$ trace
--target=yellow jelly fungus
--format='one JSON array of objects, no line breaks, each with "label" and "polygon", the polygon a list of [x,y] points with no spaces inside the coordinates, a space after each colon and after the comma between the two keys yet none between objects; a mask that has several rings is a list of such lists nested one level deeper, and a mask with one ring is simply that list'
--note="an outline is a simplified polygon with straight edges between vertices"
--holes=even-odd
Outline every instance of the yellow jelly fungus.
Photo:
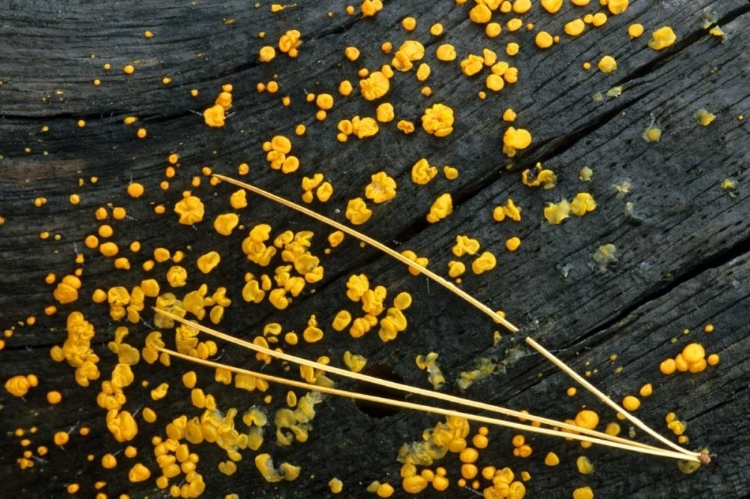
[{"label": "yellow jelly fungus", "polygon": [[404,491],[410,494],[417,494],[424,490],[428,486],[428,482],[420,475],[411,476],[403,478],[402,485]]},{"label": "yellow jelly fungus", "polygon": [[599,418],[598,414],[591,410],[585,409],[577,414],[574,421],[577,426],[591,430],[595,429],[599,422]]},{"label": "yellow jelly fungus", "polygon": [[396,194],[396,183],[394,179],[388,176],[385,172],[381,171],[371,176],[371,183],[366,186],[365,192],[365,196],[377,204],[388,201],[394,198]]},{"label": "yellow jelly fungus", "polygon": [[629,396],[624,397],[622,404],[625,409],[632,412],[639,408],[641,403],[639,399],[631,395],[627,395]]},{"label": "yellow jelly fungus", "polygon": [[552,467],[557,466],[560,462],[559,458],[555,453],[551,452],[549,452],[546,456],[544,460],[545,465]]},{"label": "yellow jelly fungus", "polygon": [[628,34],[631,40],[632,39],[638,38],[643,35],[644,29],[643,25],[638,23],[637,23],[630,25],[628,28]]},{"label": "yellow jelly fungus", "polygon": [[716,116],[704,109],[698,109],[693,115],[694,118],[700,125],[705,127],[711,124],[716,118]]},{"label": "yellow jelly fungus", "polygon": [[265,46],[260,49],[259,54],[259,58],[261,62],[268,62],[272,61],[275,57],[276,53],[275,49],[271,46]]},{"label": "yellow jelly fungus", "polygon": [[576,465],[579,473],[586,475],[591,473],[594,471],[594,467],[590,460],[585,456],[579,456],[576,461]]},{"label": "yellow jelly fungus", "polygon": [[335,494],[342,492],[343,488],[343,482],[337,478],[332,478],[328,483],[328,485],[332,493]]},{"label": "yellow jelly fungus", "polygon": [[516,237],[511,237],[513,238],[509,238],[506,242],[506,247],[509,251],[514,252],[520,247],[521,243],[521,242],[520,238]]},{"label": "yellow jelly fungus", "polygon": [[503,135],[503,152],[511,157],[515,156],[517,150],[521,150],[526,148],[532,143],[532,136],[527,130],[519,128],[509,127]]},{"label": "yellow jelly fungus", "polygon": [[600,71],[604,73],[611,73],[617,69],[617,63],[613,57],[607,55],[602,58],[597,65]]},{"label": "yellow jelly fungus", "polygon": [[144,420],[145,421],[149,423],[153,423],[157,420],[157,416],[155,411],[152,409],[148,407],[147,407],[143,409],[142,416]]},{"label": "yellow jelly fungus", "polygon": [[241,209],[247,207],[246,192],[243,188],[232,193],[230,197],[230,205],[235,209]]},{"label": "yellow jelly fungus", "polygon": [[469,18],[475,23],[479,24],[483,24],[487,23],[491,20],[492,12],[484,3],[479,3],[472,8],[469,13]]},{"label": "yellow jelly fungus", "polygon": [[430,34],[434,36],[439,36],[443,33],[444,29],[443,25],[439,23],[434,23],[430,28]]},{"label": "yellow jelly fungus", "polygon": [[431,181],[436,176],[438,172],[437,168],[429,165],[428,161],[424,158],[422,158],[414,164],[411,171],[411,177],[413,182],[418,185],[424,185]]},{"label": "yellow jelly fungus", "polygon": [[646,383],[648,384],[643,385],[639,391],[639,394],[643,397],[647,397],[652,395],[653,393],[653,385],[650,383]]},{"label": "yellow jelly fungus", "polygon": [[204,213],[204,206],[201,200],[195,196],[189,195],[178,202],[175,206],[174,211],[180,216],[179,223],[185,225],[192,225],[203,220]]},{"label": "yellow jelly fungus", "polygon": [[458,178],[459,173],[458,169],[455,168],[450,166],[444,166],[443,171],[444,174],[447,180],[454,180]]},{"label": "yellow jelly fungus", "polygon": [[607,5],[610,12],[614,15],[618,15],[624,13],[627,9],[629,4],[629,0],[608,0]]},{"label": "yellow jelly fungus", "polygon": [[457,56],[454,46],[449,44],[443,44],[438,46],[436,50],[436,56],[438,60],[445,62],[450,62],[455,60]]},{"label": "yellow jelly fungus", "polygon": [[673,45],[676,40],[676,35],[670,26],[666,26],[657,30],[652,34],[652,38],[647,45],[654,50],[661,50],[670,46]]},{"label": "yellow jelly fungus", "polygon": [[217,104],[213,106],[206,109],[203,113],[204,120],[205,124],[211,127],[223,127],[225,123],[225,109],[221,105]]},{"label": "yellow jelly fungus", "polygon": [[464,75],[469,77],[473,76],[477,74],[483,69],[484,65],[484,58],[474,54],[470,54],[460,62],[460,66],[462,71]]},{"label": "yellow jelly fungus", "polygon": [[361,225],[368,221],[372,214],[372,211],[368,209],[364,201],[360,197],[353,199],[348,202],[345,215],[350,222],[355,225]]},{"label": "yellow jelly fungus", "polygon": [[417,79],[418,81],[423,82],[427,80],[430,74],[431,70],[430,71],[430,66],[425,63],[422,63],[418,68],[416,73]]},{"label": "yellow jelly fungus", "polygon": [[710,354],[707,358],[707,364],[713,366],[718,365],[720,361],[720,358],[718,354]]},{"label": "yellow jelly fungus", "polygon": [[463,262],[455,261],[448,261],[449,272],[449,276],[453,278],[457,278],[461,276],[465,271],[465,265]]},{"label": "yellow jelly fungus", "polygon": [[367,100],[371,101],[382,97],[387,93],[390,88],[390,80],[380,71],[374,71],[367,78],[360,80],[360,89],[363,97]]},{"label": "yellow jelly fungus", "polygon": [[699,362],[704,359],[705,355],[705,350],[702,345],[696,343],[693,343],[686,345],[681,354],[683,359],[689,364],[693,364]]},{"label": "yellow jelly fungus", "polygon": [[495,74],[491,74],[486,77],[485,83],[487,88],[495,92],[501,91],[504,87],[505,83],[502,77]]},{"label": "yellow jelly fungus", "polygon": [[539,48],[544,49],[550,48],[553,45],[554,41],[552,37],[548,32],[544,31],[539,31],[535,37],[535,43]]},{"label": "yellow jelly fungus", "polygon": [[227,236],[231,235],[232,231],[236,228],[239,223],[239,218],[236,214],[232,213],[228,213],[224,214],[218,215],[214,221],[214,227],[217,232],[222,235]]},{"label": "yellow jelly fungus", "polygon": [[657,125],[653,124],[646,129],[642,135],[643,140],[647,142],[659,142],[662,134],[661,129]]},{"label": "yellow jelly fungus", "polygon": [[448,193],[444,193],[434,201],[426,218],[428,222],[435,223],[445,218],[453,212],[452,196]]},{"label": "yellow jelly fungus", "polygon": [[387,123],[392,121],[395,119],[395,115],[393,106],[389,103],[383,103],[378,106],[376,110],[376,117],[379,122]]},{"label": "yellow jelly fungus", "polygon": [[325,110],[329,110],[333,107],[334,101],[333,97],[329,94],[324,93],[316,95],[316,105],[321,109]]},{"label": "yellow jelly fungus", "polygon": [[581,35],[585,29],[585,25],[582,19],[574,19],[564,25],[564,30],[566,34],[573,37]]},{"label": "yellow jelly fungus", "polygon": [[450,134],[453,130],[454,117],[452,108],[439,103],[427,108],[422,118],[422,125],[424,130],[429,134],[439,137],[444,137]]},{"label": "yellow jelly fungus", "polygon": [[142,184],[138,183],[132,183],[128,185],[127,190],[128,195],[134,198],[140,198],[144,193],[144,188]]},{"label": "yellow jelly fungus", "polygon": [[[353,87],[350,81],[348,80],[343,80],[339,85],[338,90],[341,95],[345,96],[349,96],[353,91]],[[298,135],[303,135],[304,133],[305,132],[297,134]]]},{"label": "yellow jelly fungus", "polygon": [[[78,291],[82,284],[79,278],[73,275],[66,275],[57,286],[53,292],[53,296],[60,304],[66,304],[75,302],[78,298]],[[110,242],[105,244],[111,244]],[[115,247],[115,253],[116,251],[116,245]]]},{"label": "yellow jelly fungus", "polygon": [[366,358],[360,355],[356,355],[352,354],[348,351],[346,351],[343,358],[345,365],[352,371],[356,373],[360,372],[365,366],[367,362]]},{"label": "yellow jelly fungus", "polygon": [[129,470],[128,477],[131,482],[136,483],[145,481],[149,479],[151,475],[150,470],[140,463],[137,463]]},{"label": "yellow jelly fungus", "polygon": [[60,403],[62,400],[62,394],[58,391],[51,391],[47,393],[47,402],[53,405]]},{"label": "yellow jelly fungus", "polygon": [[560,224],[564,220],[569,217],[570,209],[570,204],[564,199],[557,203],[549,203],[544,209],[544,216],[548,223],[555,225]]},{"label": "yellow jelly fungus", "polygon": [[580,217],[584,215],[588,212],[594,211],[596,208],[596,203],[590,193],[578,193],[570,204],[570,212],[575,215]]},{"label": "yellow jelly fungus", "polygon": [[594,499],[594,493],[590,487],[586,486],[587,487],[576,488],[573,492],[573,499]]},{"label": "yellow jelly fungus", "polygon": [[175,287],[182,287],[186,285],[187,275],[187,270],[180,266],[172,266],[168,271],[166,276],[170,286]]},{"label": "yellow jelly fungus", "polygon": [[496,264],[496,258],[491,252],[485,252],[472,262],[472,270],[475,274],[479,275],[491,270],[495,268]]},{"label": "yellow jelly fungus", "polygon": [[593,16],[591,24],[596,27],[598,27],[602,26],[606,23],[608,19],[606,14],[602,12],[598,12]]},{"label": "yellow jelly fungus", "polygon": [[31,384],[26,376],[21,375],[17,375],[10,378],[6,381],[5,386],[6,391],[12,395],[16,397],[22,397],[26,395],[31,387]]},{"label": "yellow jelly fungus", "polygon": [[506,54],[510,56],[514,56],[518,54],[520,50],[520,45],[514,42],[512,42],[507,44],[506,49]]},{"label": "yellow jelly fungus", "polygon": [[220,262],[221,258],[220,254],[215,251],[212,251],[199,257],[197,261],[197,265],[199,269],[202,273],[207,274],[213,270]]},{"label": "yellow jelly fungus", "polygon": [[563,4],[563,0],[541,0],[541,5],[548,13],[553,14],[557,13],[561,8]]},{"label": "yellow jelly fungus", "polygon": [[456,238],[456,244],[452,247],[452,251],[455,256],[460,257],[466,254],[474,256],[478,252],[480,248],[480,244],[478,240],[469,238],[468,236],[458,235]]}]

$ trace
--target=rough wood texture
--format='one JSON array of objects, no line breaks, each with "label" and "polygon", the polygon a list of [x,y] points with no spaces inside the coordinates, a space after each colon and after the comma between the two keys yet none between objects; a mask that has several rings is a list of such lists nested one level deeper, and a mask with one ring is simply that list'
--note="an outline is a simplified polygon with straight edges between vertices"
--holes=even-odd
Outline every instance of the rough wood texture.
[{"label": "rough wood texture", "polygon": [[[746,0],[633,2],[626,13],[544,52],[532,44],[537,29],[561,34],[564,22],[600,9],[597,1],[583,9],[567,4],[553,17],[536,6],[523,19],[536,27],[490,40],[466,17],[469,6],[447,1],[389,2],[375,19],[345,16],[343,2],[305,2],[276,15],[245,0],[221,2],[45,2],[10,1],[0,9],[0,155],[0,268],[0,325],[5,329],[35,314],[37,325],[17,327],[0,355],[0,379],[35,371],[42,383],[22,400],[1,392],[0,476],[7,490],[35,497],[61,497],[67,483],[80,482],[82,497],[94,497],[93,482],[106,479],[108,496],[166,496],[150,482],[133,486],[126,477],[134,461],[121,456],[117,470],[103,470],[98,458],[125,446],[114,441],[95,402],[99,382],[86,389],[75,386],[71,367],[50,361],[49,348],[64,341],[64,316],[78,308],[95,325],[102,380],[107,379],[116,359],[106,348],[118,324],[88,298],[96,287],[133,286],[145,277],[139,266],[160,246],[186,251],[189,270],[195,257],[213,248],[222,252],[222,264],[207,278],[192,271],[187,288],[227,286],[233,303],[220,327],[249,339],[272,320],[300,333],[313,312],[327,331],[324,341],[288,349],[306,358],[328,355],[338,366],[346,349],[366,356],[370,365],[387,364],[409,384],[427,386],[426,374],[415,367],[414,356],[436,350],[451,393],[459,373],[473,368],[476,358],[508,359],[507,370],[469,388],[466,396],[563,419],[572,417],[583,403],[597,409],[605,423],[615,418],[589,395],[564,396],[570,381],[521,343],[527,333],[545,345],[618,400],[652,381],[656,393],[644,401],[638,415],[665,435],[664,415],[673,410],[689,423],[690,447],[708,446],[717,455],[711,466],[687,477],[673,463],[595,447],[585,451],[597,467],[594,475],[580,476],[573,462],[583,451],[577,444],[530,437],[535,452],[528,461],[512,457],[509,432],[494,428],[480,463],[531,471],[527,497],[569,497],[576,486],[590,485],[598,497],[743,497],[750,492],[750,478],[744,460],[750,449],[750,431],[745,421],[750,380],[746,329],[750,315],[750,197],[747,192],[750,128],[736,117],[750,110],[750,7]],[[314,208],[341,221],[347,200],[362,195],[371,174],[383,169],[399,182],[399,196],[376,209],[363,230],[378,239],[430,258],[430,268],[444,272],[456,234],[469,234],[498,256],[498,268],[483,276],[465,275],[463,288],[506,314],[523,332],[492,346],[492,322],[423,278],[412,278],[401,265],[350,239],[323,259],[327,277],[285,311],[241,301],[242,273],[264,271],[246,260],[239,247],[247,232],[220,237],[206,220],[195,228],[178,226],[172,208],[186,188],[202,197],[211,216],[228,210],[229,186],[190,188],[190,179],[205,165],[232,175],[241,161],[251,164],[250,182],[297,200],[301,176],[322,171],[337,190],[329,203]],[[435,417],[403,412],[381,419],[369,417],[348,400],[328,399],[320,407],[308,442],[279,448],[270,429],[263,450],[302,467],[301,477],[293,483],[267,484],[257,473],[249,450],[232,478],[216,471],[225,453],[212,444],[197,446],[209,497],[320,497],[328,494],[327,482],[335,475],[345,482],[344,497],[363,497],[371,480],[391,481],[401,497],[397,452],[402,443],[418,440]],[[388,97],[399,119],[418,120],[427,106],[442,101],[456,110],[455,132],[442,140],[419,131],[407,137],[388,124],[372,139],[335,142],[336,122],[355,115],[373,116],[376,105],[335,92],[341,79],[357,82],[357,69],[391,62],[378,47],[412,38],[424,42],[432,72],[428,99],[412,74],[397,74]],[[396,342],[383,345],[373,333],[358,341],[327,327],[339,308],[357,311],[343,294],[350,274],[363,272],[394,295],[401,290],[413,293],[409,328]],[[138,364],[125,409],[153,406],[160,418],[154,426],[139,421],[138,460],[157,472],[150,439],[180,414],[199,415],[179,377],[192,366],[174,361],[170,368]],[[456,63],[446,65],[433,58],[439,43],[454,43],[460,56],[492,47],[503,58],[507,42],[519,41],[519,83],[479,101],[484,78],[465,79]],[[121,248],[137,238],[144,248],[131,258],[134,271],[119,271],[81,242],[98,227],[93,211],[105,203],[128,208],[129,219],[112,223]],[[316,230],[313,252],[322,256],[327,228],[249,195],[250,207],[240,213],[246,227],[268,222],[275,230]],[[41,311],[53,299],[44,275],[72,273],[76,251],[86,255],[82,300],[48,318]],[[721,355],[721,364],[697,375],[662,376],[657,364],[694,340]],[[596,212],[556,227],[541,222],[544,205],[583,190],[591,192],[599,203]],[[288,177],[269,169],[260,145],[277,133],[290,136],[302,165],[299,173]],[[507,106],[519,113],[515,124],[532,132],[533,145],[512,162],[499,152],[507,125],[499,117]],[[211,372],[198,368],[199,386],[216,396],[221,409],[261,404],[260,397],[215,383]],[[257,62],[258,49],[295,27],[305,40],[297,61],[280,54],[270,65]],[[208,129],[197,114],[211,104],[223,83],[234,84],[232,114],[224,129]],[[423,188],[411,184],[410,168],[422,156],[435,165],[456,165],[462,174],[452,183],[440,176]],[[51,453],[21,473],[15,462],[25,451],[12,430],[38,426],[31,448],[47,444]],[[520,172],[540,161],[557,173],[559,185],[552,191],[531,190],[520,184]],[[433,199],[445,191],[453,194],[455,212],[434,226],[423,220]],[[674,47],[659,53],[645,47],[650,31],[668,23],[680,37]],[[334,94],[337,103],[325,122],[317,122],[305,92]],[[510,197],[524,209],[522,223],[492,221],[492,208]],[[616,244],[619,263],[599,273],[590,255],[604,243]],[[159,190],[169,152],[179,152],[181,167],[168,192]],[[87,438],[74,433],[63,450],[51,444],[54,432],[80,424],[93,429]],[[618,59],[618,70],[610,75],[580,69],[583,61],[597,62],[606,53]],[[705,11],[715,11],[729,41],[723,44],[700,26]],[[221,347],[221,361],[257,367],[254,356],[233,347]],[[154,403],[139,382],[171,383],[169,397]],[[653,119],[663,128],[662,142],[647,144],[640,136]],[[145,323],[130,326],[129,342],[140,348],[151,327]],[[140,141],[121,119],[137,114],[149,137]],[[719,116],[708,128],[698,127],[691,115],[703,107]],[[132,201],[124,192],[131,179],[146,185],[146,197]],[[278,75],[278,94],[256,93],[255,84]],[[625,28],[637,20],[647,28],[643,38],[630,42]],[[60,389],[66,399],[59,407],[46,404],[45,392]],[[524,241],[518,253],[505,252],[504,241],[515,234]],[[342,56],[345,46],[357,45],[363,56],[354,64]],[[557,452],[563,464],[551,470],[542,463],[547,451]],[[415,33],[405,33],[399,23],[408,14],[419,19]],[[459,473],[455,455],[442,461],[454,483]],[[578,182],[578,170],[587,165],[595,172],[590,185]],[[624,88],[620,98],[592,98],[618,84]],[[286,390],[272,386],[273,410],[282,406]],[[620,199],[611,186],[627,180],[634,187]],[[440,39],[429,35],[429,27],[439,20],[447,31]],[[720,187],[726,177],[739,182],[734,197]],[[151,202],[167,205],[167,216],[154,216]],[[446,497],[475,497],[453,485]],[[292,135],[297,122],[309,126],[305,138]],[[135,75],[124,76],[121,67],[135,61]],[[39,241],[41,230],[63,237]],[[165,263],[151,273],[164,282]],[[74,191],[82,196],[79,206],[67,202]],[[49,199],[41,209],[32,204],[38,195]],[[712,336],[701,332],[707,322],[716,325]],[[292,97],[292,107],[280,105],[281,95]],[[276,362],[267,371],[283,372]]]}]

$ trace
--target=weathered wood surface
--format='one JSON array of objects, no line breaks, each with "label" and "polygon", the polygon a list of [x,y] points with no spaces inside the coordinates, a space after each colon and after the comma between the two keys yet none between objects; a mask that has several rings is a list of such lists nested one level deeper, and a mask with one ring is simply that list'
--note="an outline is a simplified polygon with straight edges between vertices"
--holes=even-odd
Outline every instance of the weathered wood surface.
[{"label": "weathered wood surface", "polygon": [[[95,288],[139,283],[144,273],[116,271],[81,244],[95,229],[94,208],[106,203],[126,206],[131,219],[113,224],[117,242],[142,241],[142,253],[131,258],[136,270],[158,245],[188,252],[189,258],[217,248],[224,260],[207,283],[227,286],[234,301],[221,328],[251,338],[262,324],[276,320],[299,332],[313,312],[325,326],[341,307],[353,308],[344,296],[346,278],[354,272],[415,297],[408,330],[394,343],[383,345],[374,334],[357,341],[328,329],[324,342],[300,345],[289,351],[309,358],[327,354],[338,365],[345,349],[365,355],[371,364],[389,364],[408,384],[427,386],[426,375],[414,365],[414,356],[436,350],[442,370],[451,382],[483,355],[502,360],[528,333],[581,371],[596,370],[591,380],[617,399],[651,381],[656,389],[638,414],[665,435],[664,415],[672,410],[688,421],[692,447],[707,445],[717,456],[712,465],[689,477],[678,472],[672,462],[597,448],[586,451],[598,471],[584,478],[573,465],[582,449],[574,444],[533,437],[534,455],[528,461],[511,457],[510,433],[496,428],[480,462],[532,472],[527,497],[569,497],[573,488],[589,483],[598,497],[743,497],[750,492],[750,477],[743,462],[750,448],[747,414],[750,220],[747,188],[750,142],[748,124],[736,118],[750,109],[750,8],[745,0],[634,2],[625,14],[543,53],[532,45],[536,29],[562,33],[562,23],[600,7],[577,8],[568,4],[554,17],[535,8],[523,18],[537,28],[489,40],[467,17],[467,7],[449,2],[389,2],[374,20],[345,16],[342,2],[307,2],[277,15],[244,1],[194,3],[162,0],[155,2],[10,2],[0,9],[3,49],[0,58],[0,213],[7,221],[0,228],[0,324],[5,329],[33,314],[39,318],[34,327],[17,327],[0,355],[0,378],[34,371],[42,383],[23,400],[1,394],[0,476],[9,490],[37,497],[59,497],[68,483],[80,482],[84,498],[93,496],[93,482],[106,479],[108,495],[159,496],[151,481],[138,487],[127,482],[128,458],[114,472],[100,468],[99,456],[123,448],[105,430],[104,411],[95,405],[98,383],[86,390],[74,385],[72,368],[49,360],[48,349],[64,340],[64,316],[79,308],[94,325],[103,380],[116,361],[106,348],[117,325],[87,299]],[[430,268],[444,270],[455,234],[469,234],[498,255],[498,268],[488,275],[464,277],[464,289],[508,315],[523,331],[492,348],[493,323],[437,286],[407,274],[403,266],[349,239],[324,260],[326,279],[280,314],[267,303],[247,306],[239,296],[242,272],[259,272],[240,252],[241,234],[223,239],[205,222],[195,229],[176,225],[171,208],[203,165],[231,174],[243,160],[251,164],[250,181],[297,200],[301,175],[283,176],[267,167],[260,144],[279,132],[289,136],[300,121],[309,125],[306,138],[291,137],[304,174],[322,171],[337,189],[331,202],[314,208],[341,221],[347,200],[362,194],[371,174],[382,169],[399,181],[399,196],[376,209],[364,232],[430,258]],[[308,442],[280,449],[268,434],[265,451],[304,468],[298,481],[271,485],[258,476],[249,451],[232,478],[215,470],[224,453],[214,445],[198,447],[209,498],[236,491],[242,497],[321,497],[333,475],[345,481],[344,497],[361,497],[372,479],[400,484],[396,455],[401,443],[416,440],[437,418],[406,412],[382,419],[370,418],[347,400],[329,399],[320,409]],[[388,97],[399,118],[418,120],[426,106],[441,101],[456,109],[455,133],[441,140],[419,132],[407,137],[388,125],[372,140],[335,142],[337,120],[374,114],[374,106],[357,97],[339,98],[327,121],[316,123],[304,92],[334,92],[342,78],[356,82],[359,67],[377,68],[391,60],[378,49],[384,39],[397,44],[413,37],[427,46],[433,97],[423,98],[414,75],[398,74]],[[523,345],[506,370],[468,389],[466,396],[560,418],[570,417],[585,403],[597,408],[605,422],[615,418],[588,395],[564,396],[571,381]],[[156,471],[150,440],[173,416],[198,414],[179,378],[190,366],[175,361],[170,369],[138,364],[126,409],[154,406],[160,418],[155,425],[140,424],[138,459]],[[455,64],[443,65],[433,59],[437,43],[453,43],[461,56],[487,46],[501,54],[512,39],[521,43],[519,83],[479,101],[483,78],[465,79]],[[87,254],[82,301],[50,318],[40,312],[52,299],[44,275],[71,273],[76,250]],[[316,231],[314,253],[321,254],[328,229],[252,196],[241,222]],[[693,339],[721,355],[722,364],[699,375],[662,376],[657,364]],[[555,227],[540,223],[543,205],[588,189],[599,202],[595,213]],[[517,125],[531,130],[535,142],[512,163],[500,153],[505,124],[498,118],[507,106],[518,111]],[[258,49],[293,27],[301,30],[305,42],[297,61],[279,57],[268,66],[255,62]],[[234,107],[225,129],[208,129],[194,113],[211,104],[222,83],[234,84]],[[421,188],[410,183],[410,167],[419,157],[458,167],[462,175],[452,183],[440,178]],[[32,447],[51,446],[45,461],[21,473],[14,461],[24,453],[13,428],[38,426]],[[199,386],[216,395],[221,408],[250,406],[260,399],[213,382],[213,374],[199,368]],[[519,183],[519,172],[541,160],[561,179],[553,191],[530,190]],[[434,226],[423,221],[432,199],[446,190],[454,194],[455,214]],[[645,47],[649,31],[669,23],[680,37],[674,47],[659,53]],[[521,224],[492,222],[491,209],[511,196],[524,210]],[[602,274],[591,269],[591,254],[604,243],[616,244],[619,263]],[[207,187],[197,192],[213,215],[228,209],[229,186]],[[704,9],[714,10],[730,39],[725,45],[700,28]],[[158,189],[169,152],[178,151],[182,167],[167,194]],[[90,437],[73,436],[63,450],[51,445],[54,432],[81,423],[93,428]],[[616,57],[619,69],[611,75],[579,69],[583,61],[595,62],[606,53]],[[167,399],[153,403],[139,382],[171,384]],[[646,144],[639,136],[654,117],[664,131],[660,144]],[[226,346],[221,361],[255,366],[253,355]],[[691,115],[701,106],[719,115],[711,127],[697,127]],[[255,84],[277,75],[282,90],[274,96],[254,92]],[[121,118],[137,113],[150,135],[141,141]],[[131,178],[147,186],[146,198],[134,202],[123,193]],[[635,20],[647,26],[645,38],[629,42],[625,28]],[[131,324],[130,342],[139,346],[151,328]],[[60,406],[48,406],[43,394],[59,388],[66,398]],[[524,245],[513,255],[503,250],[506,237],[521,236]],[[342,57],[345,46],[358,45],[363,57],[355,64]],[[408,35],[399,25],[405,15],[418,17],[418,30]],[[622,84],[623,95],[597,102],[592,96]],[[551,470],[542,463],[549,449],[559,454],[563,464]],[[619,200],[611,185],[630,180],[633,192]],[[593,182],[582,186],[576,177],[585,164],[594,170]],[[429,25],[440,20],[447,29],[439,41],[428,34]],[[734,198],[719,186],[725,177],[739,181]],[[156,217],[149,202],[166,203],[169,215]],[[454,481],[459,471],[453,455],[443,461]],[[135,75],[123,76],[121,66],[137,60]],[[100,183],[78,187],[78,179],[97,175]],[[42,230],[63,236],[60,241],[38,239]],[[287,390],[272,388],[276,408]],[[449,497],[475,497],[452,486]],[[288,93],[294,105],[283,109],[278,100]],[[78,207],[67,202],[73,191],[82,194]],[[709,321],[717,328],[710,337],[700,331]],[[36,196],[46,196],[48,205],[34,209]],[[635,207],[629,217],[622,211],[627,200]],[[204,281],[192,274],[187,290]],[[141,35],[148,28],[157,34],[149,41]],[[571,265],[567,279],[559,270]],[[164,265],[153,273],[163,279]]]}]

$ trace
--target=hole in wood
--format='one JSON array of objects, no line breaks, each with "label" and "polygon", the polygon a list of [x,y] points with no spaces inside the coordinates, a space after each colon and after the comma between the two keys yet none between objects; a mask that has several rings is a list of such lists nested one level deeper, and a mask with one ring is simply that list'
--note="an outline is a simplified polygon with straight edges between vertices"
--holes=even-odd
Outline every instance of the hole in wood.
[{"label": "hole in wood", "polygon": [[[370,383],[359,381],[355,387],[355,391],[363,394],[401,401],[405,401],[405,393],[391,388],[385,387]],[[367,415],[374,418],[382,418],[394,415],[400,412],[400,408],[384,405],[363,400],[356,400],[355,403],[358,409]],[[393,369],[390,365],[384,364],[377,364],[363,370],[363,374],[393,382],[402,383],[404,382],[403,378],[397,373]]]}]

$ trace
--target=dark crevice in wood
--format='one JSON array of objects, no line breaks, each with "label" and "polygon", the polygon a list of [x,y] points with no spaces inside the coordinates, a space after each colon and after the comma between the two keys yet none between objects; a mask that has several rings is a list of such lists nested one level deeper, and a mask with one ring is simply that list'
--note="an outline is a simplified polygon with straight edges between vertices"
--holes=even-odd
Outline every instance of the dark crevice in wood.
[{"label": "dark crevice in wood", "polygon": [[[647,304],[663,297],[685,283],[694,279],[707,271],[721,267],[734,260],[750,253],[750,237],[739,241],[730,247],[694,264],[685,272],[680,275],[676,276],[674,280],[664,287],[656,289],[645,295],[630,305],[622,309],[620,313],[578,337],[573,342],[563,345],[559,349],[568,349],[580,344],[618,324],[634,312]],[[586,345],[590,347],[594,345]]]},{"label": "dark crevice in wood", "polygon": [[[701,29],[688,35],[674,45],[672,49],[658,56],[646,64],[636,69],[618,81],[614,86],[621,86],[627,83],[645,76],[652,73],[672,60],[683,51],[703,38],[710,35],[708,30]],[[750,5],[738,8],[731,11],[716,22],[715,25],[719,26],[727,24],[739,17],[750,12]]]}]

